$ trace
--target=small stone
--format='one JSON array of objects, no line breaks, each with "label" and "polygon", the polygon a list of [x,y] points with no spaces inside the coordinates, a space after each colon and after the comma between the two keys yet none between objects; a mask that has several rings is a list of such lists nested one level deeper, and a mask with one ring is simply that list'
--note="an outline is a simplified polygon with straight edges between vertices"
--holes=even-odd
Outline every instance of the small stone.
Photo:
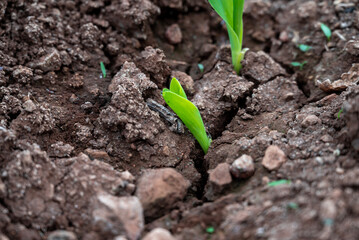
[{"label": "small stone", "polygon": [[88,155],[91,160],[97,159],[98,160],[102,161],[109,162],[111,159],[107,153],[107,152],[100,150],[92,149],[88,148],[83,152]]},{"label": "small stone", "polygon": [[168,41],[172,44],[177,44],[181,42],[182,40],[182,33],[180,28],[178,24],[173,24],[167,28],[165,35]]},{"label": "small stone", "polygon": [[5,196],[6,197],[7,192],[6,190],[6,186],[0,178],[0,197],[2,200]]},{"label": "small stone", "polygon": [[85,103],[81,105],[81,109],[87,112],[91,112],[92,108],[93,108],[93,104],[90,102],[85,102]]},{"label": "small stone", "polygon": [[262,164],[263,166],[270,171],[279,169],[284,162],[286,162],[286,156],[282,150],[277,146],[273,145],[271,145],[266,149],[264,159],[263,157]]},{"label": "small stone", "polygon": [[69,157],[74,149],[74,147],[69,144],[65,144],[61,141],[60,141],[53,144],[51,144],[49,151],[49,156],[56,157]]},{"label": "small stone", "polygon": [[72,94],[69,99],[70,102],[75,104],[79,102],[79,98],[74,94]]},{"label": "small stone", "polygon": [[333,142],[333,137],[332,137],[328,134],[324,135],[319,139],[322,141],[326,143],[329,142]]},{"label": "small stone", "polygon": [[98,206],[93,210],[92,214],[93,220],[97,225],[99,227],[105,227],[108,231],[113,230],[113,232],[120,232],[116,234],[123,234],[124,231],[129,240],[139,239],[144,226],[143,210],[140,202],[138,198],[133,196],[127,197],[116,197],[109,194],[103,192],[97,195]]},{"label": "small stone", "polygon": [[24,102],[22,106],[23,107],[25,111],[29,112],[33,112],[36,108],[36,106],[33,102],[32,100],[28,100]]},{"label": "small stone", "polygon": [[205,187],[205,197],[206,199],[212,201],[229,186],[232,181],[232,178],[230,172],[230,167],[228,163],[221,163],[214,169],[209,171],[209,177],[207,185]]},{"label": "small stone", "polygon": [[347,42],[345,48],[344,47],[345,51],[346,51],[350,54],[355,56],[359,56],[359,40],[351,40]]},{"label": "small stone", "polygon": [[285,31],[283,31],[280,33],[279,40],[282,42],[287,42],[289,38],[288,35],[289,34]]},{"label": "small stone", "polygon": [[229,164],[225,163],[221,163],[214,169],[210,171],[209,176],[209,182],[213,183],[218,186],[223,186],[228,184],[232,182],[232,180],[229,169]]},{"label": "small stone", "polygon": [[57,49],[53,48],[46,54],[37,61],[35,63],[31,63],[29,64],[31,68],[38,68],[45,72],[54,71],[60,70],[62,63],[61,56]]},{"label": "small stone", "polygon": [[48,240],[77,240],[77,239],[76,235],[72,232],[63,230],[57,230],[52,232],[51,232],[47,239]]},{"label": "small stone", "polygon": [[234,178],[245,179],[251,177],[254,173],[255,170],[253,160],[251,156],[243,154],[240,158],[239,158],[235,160],[232,164],[230,168],[230,172]]},{"label": "small stone", "polygon": [[31,68],[26,67],[22,66],[18,66],[12,73],[12,76],[17,82],[25,84],[30,82],[32,80],[33,76],[33,72]]},{"label": "small stone", "polygon": [[128,240],[126,237],[121,235],[122,236],[117,236],[113,239],[116,240]]},{"label": "small stone", "polygon": [[139,198],[142,204],[144,209],[144,213],[145,217],[154,219],[163,215],[175,206],[176,203],[184,198],[187,192],[188,187],[190,186],[190,182],[186,179],[178,172],[171,168],[163,168],[161,169],[153,169],[145,171],[143,175],[139,178],[135,195]]},{"label": "small stone", "polygon": [[175,240],[175,239],[168,230],[161,228],[156,228],[152,230],[152,231],[145,235],[145,237],[141,240]]},{"label": "small stone", "polygon": [[111,42],[113,43],[109,43],[107,46],[107,51],[108,51],[110,55],[114,56],[118,55],[118,54],[120,50],[120,46],[118,42]]},{"label": "small stone", "polygon": [[317,116],[313,115],[308,115],[308,116],[304,118],[305,119],[301,122],[301,126],[305,128],[318,124],[321,124],[321,121]]},{"label": "small stone", "polygon": [[79,73],[75,73],[71,78],[69,81],[69,86],[73,87],[74,88],[81,88],[84,84],[84,80],[83,82],[84,77]]},{"label": "small stone", "polygon": [[321,203],[320,210],[320,216],[323,221],[327,220],[328,219],[335,219],[337,213],[337,209],[334,201],[330,199],[326,199]]}]

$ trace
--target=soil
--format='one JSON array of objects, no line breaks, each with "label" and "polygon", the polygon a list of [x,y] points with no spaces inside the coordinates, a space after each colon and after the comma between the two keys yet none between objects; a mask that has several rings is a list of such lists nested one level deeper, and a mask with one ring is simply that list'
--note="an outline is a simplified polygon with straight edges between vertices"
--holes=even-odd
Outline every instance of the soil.
[{"label": "soil", "polygon": [[[244,16],[244,46],[249,48],[242,63],[243,68],[238,76],[233,70],[226,26],[205,0],[123,0],[119,1],[99,0],[52,1],[48,0],[7,0],[0,3],[0,239],[184,239],[289,239],[359,239],[359,0],[292,0],[246,0]],[[149,98],[166,107],[160,91],[168,86],[172,76],[178,77],[190,99],[198,108],[213,140],[206,156],[187,129],[179,131],[175,121],[169,121],[148,106]],[[332,38],[328,42],[320,27],[323,22],[332,30]],[[312,46],[306,53],[299,50],[299,44]],[[290,63],[307,61],[302,70]],[[101,70],[100,61],[106,66],[106,77]],[[289,180],[277,185],[272,181]]]}]

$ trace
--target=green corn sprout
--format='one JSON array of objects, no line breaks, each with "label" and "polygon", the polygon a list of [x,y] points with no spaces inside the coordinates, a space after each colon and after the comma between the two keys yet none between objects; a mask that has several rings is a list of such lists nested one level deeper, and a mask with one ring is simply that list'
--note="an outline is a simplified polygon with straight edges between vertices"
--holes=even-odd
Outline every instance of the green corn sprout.
[{"label": "green corn sprout", "polygon": [[338,113],[337,117],[339,120],[342,112],[343,112],[344,108],[341,108]]},{"label": "green corn sprout", "polygon": [[204,71],[204,67],[203,64],[200,64],[199,62],[198,67],[201,73],[205,72]]},{"label": "green corn sprout", "polygon": [[291,65],[295,67],[299,67],[301,71],[306,63],[307,65],[307,61],[303,61],[302,63],[298,62],[291,62]]},{"label": "green corn sprout", "polygon": [[242,49],[243,31],[243,16],[244,0],[209,0],[209,2],[212,7],[224,21],[226,24],[230,41],[231,47],[232,63],[238,75],[242,67],[241,62],[243,60],[245,52],[249,49]]},{"label": "green corn sprout", "polygon": [[284,184],[290,184],[291,182],[290,180],[282,179],[280,180],[278,180],[270,182],[267,184],[269,187],[273,187]]},{"label": "green corn sprout", "polygon": [[331,29],[326,25],[322,23],[321,24],[321,28],[323,32],[326,37],[328,42],[329,42],[332,34]]},{"label": "green corn sprout", "polygon": [[100,65],[103,77],[106,78],[106,71],[105,66],[103,62],[100,62]]},{"label": "green corn sprout", "polygon": [[312,50],[312,47],[308,45],[303,44],[299,44],[298,47],[302,52],[306,52],[310,50],[311,48]]},{"label": "green corn sprout", "polygon": [[200,113],[197,107],[193,103],[188,100],[184,90],[181,85],[176,78],[172,78],[170,85],[170,89],[164,88],[162,92],[162,95],[165,101],[183,122],[187,127],[199,143],[204,152],[207,153],[209,147],[211,142],[211,140],[207,135]]}]

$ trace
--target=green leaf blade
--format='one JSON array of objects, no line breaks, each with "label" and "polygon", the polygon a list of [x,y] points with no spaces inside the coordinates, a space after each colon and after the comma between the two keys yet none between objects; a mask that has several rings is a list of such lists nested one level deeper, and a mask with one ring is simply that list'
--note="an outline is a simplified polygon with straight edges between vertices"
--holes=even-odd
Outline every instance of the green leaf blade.
[{"label": "green leaf blade", "polygon": [[328,41],[330,41],[331,36],[332,34],[331,30],[328,26],[323,23],[321,23],[321,28]]},{"label": "green leaf blade", "polygon": [[209,2],[212,7],[218,14],[226,23],[228,25],[233,26],[233,1],[231,0],[209,0]]},{"label": "green leaf blade", "polygon": [[242,52],[243,28],[243,18],[244,0],[209,0],[209,2],[212,7],[219,15],[223,19],[226,24],[230,41],[231,47],[232,63],[237,74],[239,74],[242,67],[241,62],[244,57],[244,52]]},{"label": "green leaf blade", "polygon": [[170,91],[171,91],[186,99],[188,99],[184,90],[178,80],[174,77],[173,77],[170,84]]},{"label": "green leaf blade", "polygon": [[298,47],[302,52],[306,52],[310,50],[311,48],[312,50],[312,47],[308,45],[303,44],[299,44]]},{"label": "green leaf blade", "polygon": [[103,62],[100,62],[100,66],[102,73],[103,77],[106,78],[106,70],[105,66]]},{"label": "green leaf blade", "polygon": [[199,111],[197,107],[191,102],[185,98],[169,90],[161,92],[164,99],[169,106],[174,111],[187,127],[199,143],[204,152],[207,153],[210,143],[211,142],[206,133],[204,125]]},{"label": "green leaf blade", "polygon": [[286,184],[290,184],[291,182],[290,180],[284,179],[280,179],[282,180],[273,181],[268,183],[267,185],[270,187],[274,187],[280,185]]}]

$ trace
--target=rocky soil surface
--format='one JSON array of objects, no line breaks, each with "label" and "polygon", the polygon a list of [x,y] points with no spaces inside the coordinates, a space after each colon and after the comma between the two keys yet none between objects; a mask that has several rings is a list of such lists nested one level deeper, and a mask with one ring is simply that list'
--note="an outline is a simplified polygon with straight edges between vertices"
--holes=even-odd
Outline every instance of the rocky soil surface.
[{"label": "rocky soil surface", "polygon": [[[40,0],[0,0],[0,239],[97,240],[103,239],[124,240],[200,240],[263,239],[278,240],[321,239],[359,240],[359,0],[246,0],[244,16],[244,46],[248,48],[240,75],[233,71],[226,27],[206,0],[90,0],[60,1]],[[190,99],[199,109],[213,141],[206,156],[187,128],[183,133],[147,105],[152,100],[166,107],[160,91],[168,85],[171,77],[177,77]],[[332,37],[328,42],[321,29],[322,22],[332,29]],[[291,63],[307,61],[303,68],[295,67]],[[308,51],[301,51],[298,44],[305,44],[311,47]],[[106,66],[106,75],[100,69],[100,61]]]}]

